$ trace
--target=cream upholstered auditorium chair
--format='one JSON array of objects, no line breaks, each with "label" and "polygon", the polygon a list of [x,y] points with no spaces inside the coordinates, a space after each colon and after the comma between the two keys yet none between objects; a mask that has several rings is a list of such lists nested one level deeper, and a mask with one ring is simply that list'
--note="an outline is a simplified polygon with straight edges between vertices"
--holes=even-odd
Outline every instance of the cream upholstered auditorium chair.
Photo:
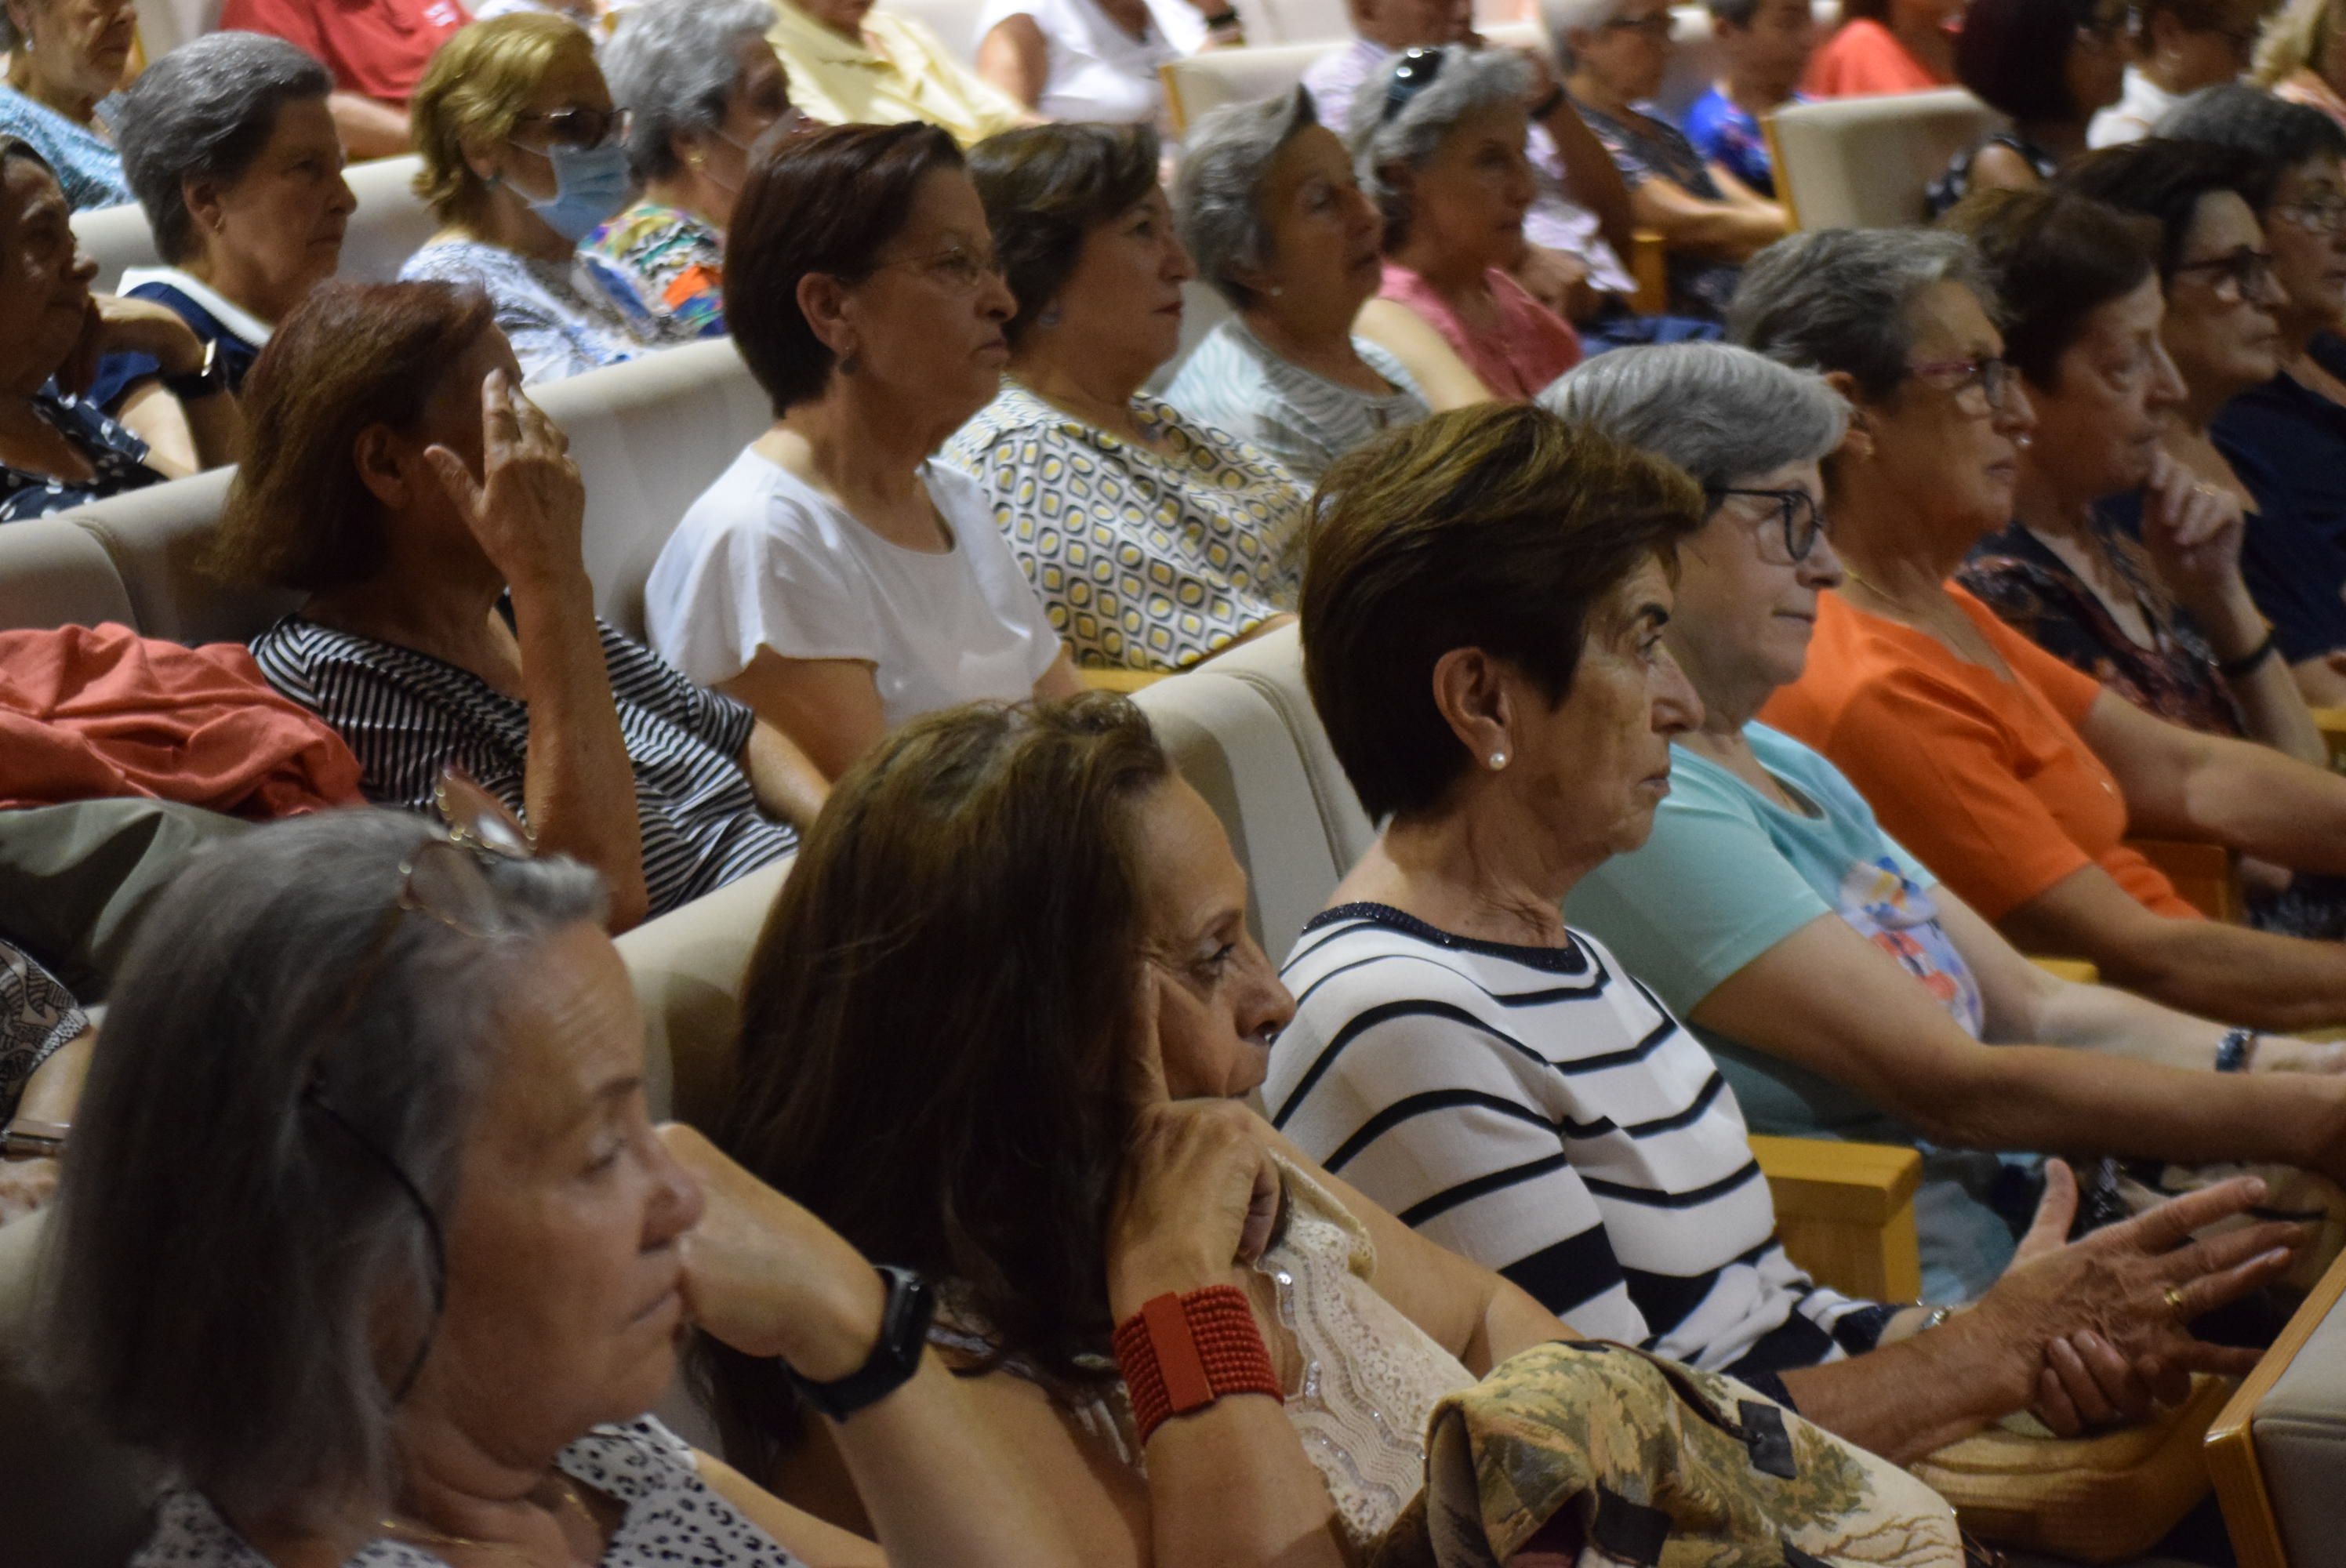
[{"label": "cream upholstered auditorium chair", "polygon": [[[358,204],[349,220],[338,276],[376,282],[393,280],[405,260],[428,240],[439,223],[411,186],[420,160],[410,155],[350,165],[345,173]],[[126,268],[156,266],[160,261],[143,211],[136,203],[77,211],[71,224],[80,249],[98,264],[94,286],[101,291],[115,291]]]},{"label": "cream upholstered auditorium chair", "polygon": [[1921,93],[1787,105],[1764,120],[1780,191],[1798,229],[1906,227],[1924,220],[1924,189],[1957,155],[2007,121],[1964,88],[1953,87]]}]

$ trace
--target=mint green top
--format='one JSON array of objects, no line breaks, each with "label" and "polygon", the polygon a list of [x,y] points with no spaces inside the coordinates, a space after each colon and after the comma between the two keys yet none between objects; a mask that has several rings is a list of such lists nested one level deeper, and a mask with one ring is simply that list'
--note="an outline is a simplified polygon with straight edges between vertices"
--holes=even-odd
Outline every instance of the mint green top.
[{"label": "mint green top", "polygon": [[[1789,809],[1683,746],[1673,746],[1671,786],[1645,847],[1610,860],[1580,882],[1566,904],[1566,920],[1597,937],[1682,1020],[1727,978],[1821,915],[1834,914],[1893,958],[1975,1039],[1982,1033],[1983,1005],[1974,976],[1941,924],[1933,895],[1938,879],[1886,835],[1856,788],[1824,757],[1789,737],[1755,722],[1745,730],[1760,764],[1813,812]],[[1958,1302],[1978,1295],[2004,1270],[2032,1202],[2035,1160],[1927,1145],[1911,1128],[1847,1088],[1768,1054],[1739,1045],[1688,1022],[1719,1062],[1755,1133],[1897,1144],[1923,1151],[1925,1179],[1917,1201],[1926,1298]]]}]

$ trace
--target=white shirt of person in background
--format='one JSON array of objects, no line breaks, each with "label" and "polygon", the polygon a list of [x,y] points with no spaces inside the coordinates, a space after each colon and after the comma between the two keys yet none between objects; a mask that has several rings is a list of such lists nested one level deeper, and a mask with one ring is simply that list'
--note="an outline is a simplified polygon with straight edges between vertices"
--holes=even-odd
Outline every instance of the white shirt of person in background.
[{"label": "white shirt of person in background", "polygon": [[857,661],[870,665],[890,730],[921,715],[975,700],[1025,701],[1058,656],[1061,645],[1040,600],[996,528],[991,502],[973,479],[948,464],[924,463],[922,477],[953,544],[945,552],[915,551],[884,539],[830,498],[752,448],[745,451],[690,508],[658,555],[646,586],[646,620],[653,647],[696,680],[714,687],[740,674],[764,646],[785,658]]}]

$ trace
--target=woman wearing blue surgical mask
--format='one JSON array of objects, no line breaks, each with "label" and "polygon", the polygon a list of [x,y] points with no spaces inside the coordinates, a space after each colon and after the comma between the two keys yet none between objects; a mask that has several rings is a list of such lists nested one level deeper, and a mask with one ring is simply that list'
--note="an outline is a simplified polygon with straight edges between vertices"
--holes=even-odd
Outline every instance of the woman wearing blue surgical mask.
[{"label": "woman wearing blue surgical mask", "polygon": [[725,237],[757,138],[779,126],[784,135],[807,121],[791,102],[789,81],[765,34],[775,19],[771,0],[647,0],[625,9],[600,60],[614,97],[629,120],[623,145],[643,193],[635,204],[595,230],[586,248],[623,272],[646,309],[704,337],[727,331],[721,293]]},{"label": "woman wearing blue surgical mask", "polygon": [[696,337],[699,330],[648,311],[621,272],[578,245],[627,204],[635,188],[625,146],[627,117],[615,107],[588,34],[566,19],[545,13],[515,13],[463,28],[437,51],[410,104],[413,132],[422,164],[415,186],[442,220],[443,229],[401,269],[402,280],[437,280],[477,287],[488,295],[528,382],[550,382]]}]

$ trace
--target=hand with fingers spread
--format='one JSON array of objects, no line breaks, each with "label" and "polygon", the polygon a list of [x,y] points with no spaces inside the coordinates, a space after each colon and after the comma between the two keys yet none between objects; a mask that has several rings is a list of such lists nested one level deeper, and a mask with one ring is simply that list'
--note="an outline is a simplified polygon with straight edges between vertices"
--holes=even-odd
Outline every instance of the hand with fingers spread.
[{"label": "hand with fingers spread", "polygon": [[681,1239],[687,1306],[695,1322],[720,1341],[751,1356],[779,1357],[801,1375],[820,1382],[847,1376],[863,1364],[879,1332],[887,1290],[872,1263],[823,1221],[742,1167],[693,1128],[670,1123],[657,1129],[668,1152],[698,1182],[705,1203],[701,1218]]},{"label": "hand with fingers spread", "polygon": [[1281,1194],[1279,1169],[1255,1126],[1259,1119],[1242,1105],[1229,1101],[1172,1101],[1167,1092],[1157,1043],[1160,988],[1175,983],[1154,963],[1146,964],[1137,1030],[1143,1099],[1111,1213],[1106,1244],[1111,1312],[1119,1322],[1158,1295],[1239,1281],[1239,1266],[1259,1257],[1270,1245]]},{"label": "hand with fingers spread", "polygon": [[2240,1376],[2255,1366],[2259,1352],[2200,1342],[2188,1332],[2189,1321],[2282,1275],[2303,1237],[2301,1227],[2282,1223],[2258,1224],[2194,1241],[2195,1231],[2247,1211],[2265,1195],[2261,1180],[2243,1176],[2171,1200],[2159,1207],[2072,1243],[2064,1240],[2075,1216],[2078,1189],[2067,1165],[2048,1160],[2045,1196],[2012,1266],[1973,1310],[1953,1320],[2006,1345],[2013,1408],[2030,1406],[2056,1431],[2068,1436],[2092,1424],[2148,1416],[2154,1402],[2174,1403],[2186,1396],[2193,1371]]},{"label": "hand with fingers spread", "polygon": [[459,455],[445,446],[435,444],[425,453],[442,484],[489,559],[518,594],[537,587],[584,585],[586,578],[581,543],[585,497],[577,465],[568,455],[568,439],[549,417],[515,386],[505,370],[490,371],[482,386],[483,462],[477,481]]}]

